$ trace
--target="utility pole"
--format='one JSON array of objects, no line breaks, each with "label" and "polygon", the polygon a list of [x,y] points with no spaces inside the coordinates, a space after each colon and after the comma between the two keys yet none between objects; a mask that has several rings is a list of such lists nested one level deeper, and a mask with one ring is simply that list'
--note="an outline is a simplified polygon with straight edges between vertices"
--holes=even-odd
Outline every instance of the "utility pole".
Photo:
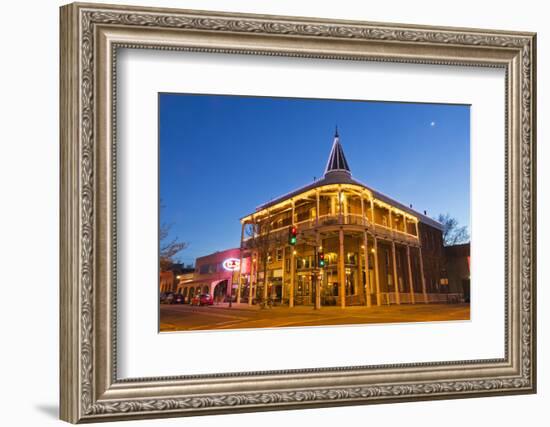
[{"label": "utility pole", "polygon": [[229,308],[232,308],[232,303],[233,289],[233,285],[234,271],[231,272],[231,277],[229,281],[229,285],[230,289],[229,292]]},{"label": "utility pole", "polygon": [[319,270],[315,268],[314,272],[315,294],[315,309],[318,310],[321,308],[320,284],[319,275]]}]

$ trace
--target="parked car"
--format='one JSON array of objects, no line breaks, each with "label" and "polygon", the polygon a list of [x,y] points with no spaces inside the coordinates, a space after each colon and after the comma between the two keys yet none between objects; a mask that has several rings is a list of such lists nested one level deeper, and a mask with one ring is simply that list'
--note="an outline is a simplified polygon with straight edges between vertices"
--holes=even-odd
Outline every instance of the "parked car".
[{"label": "parked car", "polygon": [[199,306],[206,305],[213,305],[213,299],[211,295],[207,294],[198,294],[193,297],[191,301],[191,305],[195,305]]},{"label": "parked car", "polygon": [[183,304],[185,299],[183,295],[179,293],[177,293],[176,295],[175,293],[173,300],[172,299],[172,304]]},{"label": "parked car", "polygon": [[164,292],[160,294],[160,303],[163,304],[171,304],[174,297],[174,296],[173,292]]}]

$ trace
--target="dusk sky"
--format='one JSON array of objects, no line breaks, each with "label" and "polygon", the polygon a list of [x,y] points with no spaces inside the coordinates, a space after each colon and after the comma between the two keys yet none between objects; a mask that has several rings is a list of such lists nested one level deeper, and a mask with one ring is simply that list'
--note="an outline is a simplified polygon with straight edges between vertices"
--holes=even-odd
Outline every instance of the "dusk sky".
[{"label": "dusk sky", "polygon": [[414,209],[435,218],[441,213],[448,213],[470,229],[470,107],[465,105],[425,104],[279,98],[172,94],[159,94],[160,194],[163,207],[160,211],[160,222],[172,224],[171,234],[190,245],[175,258],[187,264],[193,264],[196,257],[239,246],[241,228],[239,219],[255,210],[258,205],[303,186],[322,176],[333,141],[335,125],[338,125],[341,143],[354,178],[406,205],[412,204]]}]

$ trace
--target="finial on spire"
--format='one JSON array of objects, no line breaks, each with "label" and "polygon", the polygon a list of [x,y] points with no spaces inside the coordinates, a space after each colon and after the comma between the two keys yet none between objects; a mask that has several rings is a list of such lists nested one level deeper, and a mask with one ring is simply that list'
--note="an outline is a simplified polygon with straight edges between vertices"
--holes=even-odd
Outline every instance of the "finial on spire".
[{"label": "finial on spire", "polygon": [[341,145],[339,139],[338,129],[336,125],[335,131],[335,135],[332,148],[329,157],[325,170],[325,176],[329,173],[334,172],[344,173],[350,175],[351,173],[349,166],[346,159]]}]

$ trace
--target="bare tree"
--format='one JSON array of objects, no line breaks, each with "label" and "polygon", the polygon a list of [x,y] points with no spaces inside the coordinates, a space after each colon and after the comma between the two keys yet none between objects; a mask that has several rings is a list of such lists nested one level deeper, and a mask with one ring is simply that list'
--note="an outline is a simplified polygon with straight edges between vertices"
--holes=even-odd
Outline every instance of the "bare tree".
[{"label": "bare tree", "polygon": [[[247,234],[249,238],[246,243],[247,247],[252,251],[256,252],[257,255],[256,260],[257,266],[261,265],[263,270],[262,287],[264,289],[266,285],[266,274],[269,252],[271,247],[270,236],[270,228],[269,219],[256,221],[247,228]],[[250,283],[250,291],[252,291],[252,282]],[[253,298],[252,292],[250,293],[249,298]]]},{"label": "bare tree", "polygon": [[444,246],[450,246],[459,244],[468,243],[470,239],[470,237],[467,226],[459,226],[458,220],[448,214],[441,214],[438,216],[438,220],[443,226],[443,242]]},{"label": "bare tree", "polygon": [[[188,243],[179,241],[178,237],[170,238],[170,231],[172,224],[161,223],[159,231],[159,256],[160,270],[165,271],[175,262],[174,257],[178,253],[188,247]],[[161,200],[161,209],[164,208]]]},{"label": "bare tree", "polygon": [[[268,284],[267,279],[267,269],[270,253],[273,249],[279,246],[282,242],[280,233],[272,233],[273,228],[271,212],[269,212],[267,216],[250,225],[246,232],[247,236],[249,237],[246,242],[246,248],[257,253],[257,263],[261,268],[263,275],[261,282],[262,290],[262,299],[264,303],[267,298],[267,288]],[[248,297],[253,298],[252,294]]]},{"label": "bare tree", "polygon": [[159,253],[159,257],[160,267],[161,271],[165,271],[175,262],[174,257],[178,253],[188,247],[187,243],[179,241],[177,237],[169,238],[170,231],[171,225],[165,224],[160,226],[159,235],[160,244]]}]

